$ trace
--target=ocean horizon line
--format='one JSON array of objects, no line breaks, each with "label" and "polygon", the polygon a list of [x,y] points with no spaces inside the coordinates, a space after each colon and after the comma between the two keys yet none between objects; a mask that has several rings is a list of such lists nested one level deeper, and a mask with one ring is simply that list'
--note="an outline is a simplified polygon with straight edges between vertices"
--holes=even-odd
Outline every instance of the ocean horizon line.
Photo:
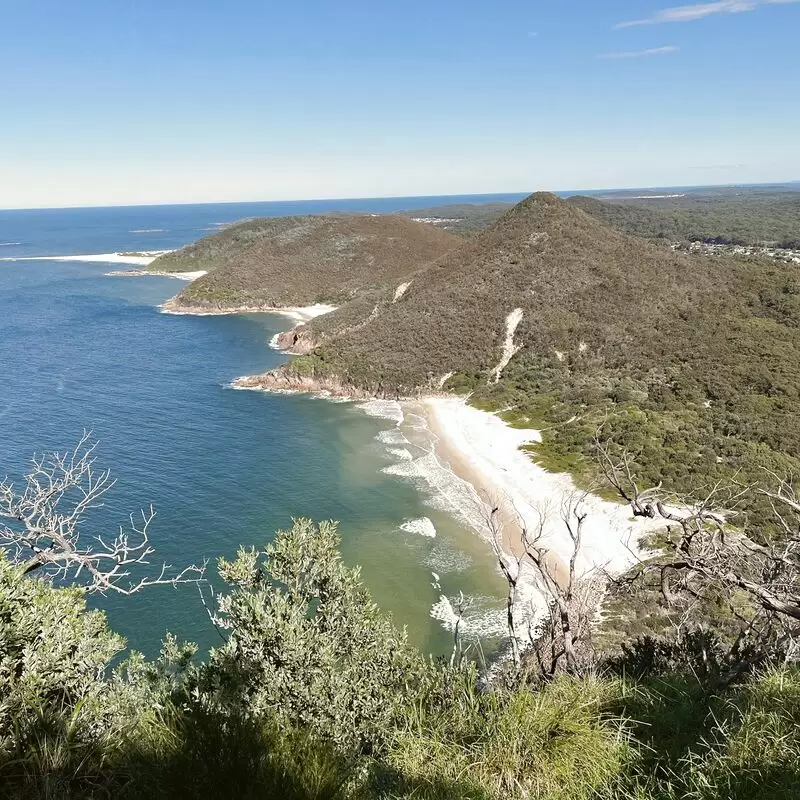
[{"label": "ocean horizon line", "polygon": [[128,208],[205,207],[214,206],[328,203],[336,202],[389,201],[479,197],[483,198],[524,197],[539,191],[548,191],[561,197],[581,193],[592,195],[640,191],[664,191],[683,190],[694,191],[706,189],[769,187],[796,187],[800,192],[800,179],[790,179],[783,181],[735,182],[670,185],[652,184],[605,187],[576,187],[569,189],[551,189],[542,187],[520,190],[481,192],[461,192],[409,195],[404,194],[339,196],[304,198],[277,199],[208,200],[193,202],[169,202],[72,205],[64,206],[13,206],[0,208],[0,212],[94,210]]}]

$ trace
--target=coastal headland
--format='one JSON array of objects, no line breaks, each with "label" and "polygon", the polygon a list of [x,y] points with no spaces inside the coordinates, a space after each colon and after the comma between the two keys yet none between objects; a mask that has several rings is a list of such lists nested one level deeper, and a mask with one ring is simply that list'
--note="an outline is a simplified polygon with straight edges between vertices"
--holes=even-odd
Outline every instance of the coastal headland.
[{"label": "coastal headland", "polygon": [[[764,372],[766,362],[785,360],[795,329],[781,324],[771,300],[790,264],[748,261],[679,248],[661,237],[659,212],[615,206],[590,198],[561,199],[539,192],[505,211],[495,209],[476,232],[454,236],[429,215],[334,215],[247,220],[152,261],[144,271],[196,277],[160,310],[174,314],[281,313],[295,325],[273,337],[271,346],[293,357],[277,369],[232,380],[232,388],[284,393],[303,392],[338,399],[387,402],[426,421],[431,457],[466,487],[454,511],[511,563],[521,555],[521,531],[538,536],[556,574],[563,576],[574,547],[563,517],[570,502],[586,513],[576,571],[586,580],[621,574],[649,554],[641,542],[665,523],[634,516],[628,505],[611,500],[593,453],[600,435],[632,456],[632,465],[645,481],[685,491],[698,476],[754,473],[782,449],[777,440],[755,451],[748,427],[738,428],[736,408],[745,402],[744,375]],[[780,406],[762,406],[761,428],[774,439],[783,422],[783,435],[800,436]],[[677,425],[685,452],[676,471],[674,432]],[[544,602],[532,580],[529,589],[533,611]],[[730,348],[730,337],[750,342],[748,347]],[[760,336],[759,359],[749,358]],[[730,289],[726,296],[717,292],[721,281]]]}]

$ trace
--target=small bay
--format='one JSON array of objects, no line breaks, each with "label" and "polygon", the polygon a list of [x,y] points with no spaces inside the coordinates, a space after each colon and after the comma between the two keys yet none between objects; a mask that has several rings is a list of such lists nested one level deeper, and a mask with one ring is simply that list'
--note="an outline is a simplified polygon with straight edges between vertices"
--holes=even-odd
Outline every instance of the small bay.
[{"label": "small bay", "polygon": [[[232,378],[277,366],[285,357],[267,347],[270,337],[293,324],[284,317],[266,314],[201,317],[161,315],[156,306],[180,290],[182,282],[164,277],[109,277],[104,274],[120,265],[56,260],[1,260],[0,265],[0,473],[19,480],[32,453],[70,448],[87,428],[99,442],[98,464],[111,469],[118,483],[87,520],[83,535],[113,534],[132,512],[152,504],[158,513],[151,529],[156,559],[178,567],[208,558],[231,557],[239,545],[261,547],[295,516],[340,520],[345,560],[358,566],[376,601],[409,630],[410,639],[430,653],[447,653],[452,635],[431,610],[447,621],[447,600],[462,592],[470,600],[474,631],[495,632],[502,617],[503,587],[488,546],[426,493],[396,464],[424,456],[424,436],[402,443],[395,420],[372,415],[352,403],[337,403],[305,396],[234,391],[226,386]],[[433,205],[432,197],[382,200],[16,211],[0,211],[0,259],[172,249],[243,217],[344,210],[377,212]],[[153,655],[167,629],[206,648],[219,641],[194,587],[154,587],[132,597],[109,597],[92,600],[108,612],[112,626],[127,637],[131,646]],[[479,202],[497,198],[442,198],[441,202]]]}]

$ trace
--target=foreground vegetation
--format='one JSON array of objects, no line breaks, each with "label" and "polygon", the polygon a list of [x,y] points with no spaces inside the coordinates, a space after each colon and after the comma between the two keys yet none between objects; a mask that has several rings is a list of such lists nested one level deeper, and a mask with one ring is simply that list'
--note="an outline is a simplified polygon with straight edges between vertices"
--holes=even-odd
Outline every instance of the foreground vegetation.
[{"label": "foreground vegetation", "polygon": [[355,573],[341,564],[336,526],[298,520],[261,554],[243,549],[235,561],[219,563],[227,589],[218,597],[214,619],[226,641],[203,662],[195,662],[193,647],[168,639],[159,660],[149,663],[136,654],[112,668],[124,642],[107,628],[103,613],[87,610],[81,589],[56,588],[0,557],[0,796],[15,798],[131,797],[354,798],[638,798],[791,798],[800,790],[800,672],[795,666],[766,666],[732,686],[718,683],[718,673],[694,669],[698,640],[685,637],[671,648],[671,659],[644,658],[647,647],[632,647],[581,676],[565,675],[543,683],[522,671],[488,683],[468,658],[435,664],[416,651],[370,600]]}]

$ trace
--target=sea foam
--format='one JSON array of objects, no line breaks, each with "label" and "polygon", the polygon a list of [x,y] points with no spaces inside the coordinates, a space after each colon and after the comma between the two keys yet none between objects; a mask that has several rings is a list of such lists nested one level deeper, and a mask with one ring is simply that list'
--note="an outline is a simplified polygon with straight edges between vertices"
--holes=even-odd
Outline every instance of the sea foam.
[{"label": "sea foam", "polygon": [[400,461],[409,461],[413,460],[413,456],[411,452],[406,448],[402,448],[388,447],[386,453]]},{"label": "sea foam", "polygon": [[[501,638],[508,635],[508,628],[505,610],[496,599],[482,596],[467,596],[463,598],[449,597],[442,594],[437,602],[432,605],[430,612],[431,618],[438,620],[444,629],[454,633],[457,623],[460,634],[466,639],[471,640],[489,638]],[[461,603],[460,625],[457,607]]]},{"label": "sea foam", "polygon": [[426,503],[433,508],[446,512],[457,519],[461,523],[476,530],[486,537],[489,533],[484,517],[483,508],[473,488],[440,462],[434,452],[430,452],[412,461],[405,460],[382,468],[383,473],[404,478],[412,483],[426,494]]},{"label": "sea foam", "polygon": [[382,431],[375,437],[377,441],[384,445],[391,446],[404,445],[409,443],[408,440],[400,430],[394,429],[388,429]]},{"label": "sea foam", "polygon": [[370,416],[390,420],[399,425],[403,422],[404,418],[403,410],[399,402],[392,400],[381,400],[375,399],[358,404],[357,407]]},{"label": "sea foam", "polygon": [[438,540],[437,544],[425,557],[422,562],[425,566],[439,574],[448,574],[460,572],[467,570],[472,564],[472,559],[468,554],[458,550],[449,545],[442,540]]},{"label": "sea foam", "polygon": [[401,529],[407,532],[430,538],[435,538],[437,533],[433,522],[426,516],[421,518],[408,520],[401,524]]}]

